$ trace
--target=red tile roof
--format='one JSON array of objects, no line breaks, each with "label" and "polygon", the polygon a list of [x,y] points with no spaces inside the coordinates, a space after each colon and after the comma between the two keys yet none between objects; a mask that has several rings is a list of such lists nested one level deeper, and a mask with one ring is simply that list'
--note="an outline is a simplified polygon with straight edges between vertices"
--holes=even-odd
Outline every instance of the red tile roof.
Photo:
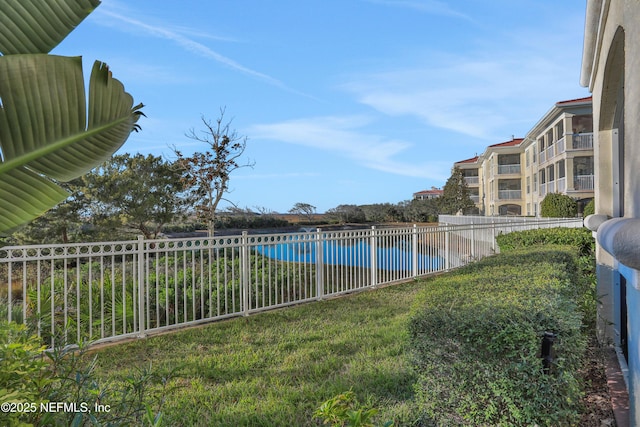
[{"label": "red tile roof", "polygon": [[590,96],[588,97],[580,98],[576,99],[561,101],[557,102],[556,105],[563,105],[575,103],[584,103],[592,101],[592,97]]},{"label": "red tile roof", "polygon": [[505,142],[497,144],[491,145],[488,147],[500,147],[517,146],[525,139],[521,138],[515,138],[510,141]]},{"label": "red tile roof", "polygon": [[455,164],[466,163],[474,163],[478,161],[479,156],[475,156],[475,157],[468,159],[463,160],[456,162],[455,163]]},{"label": "red tile roof", "polygon": [[443,190],[441,189],[433,189],[431,190],[424,190],[414,193],[414,195],[425,194],[441,195],[443,194]]}]

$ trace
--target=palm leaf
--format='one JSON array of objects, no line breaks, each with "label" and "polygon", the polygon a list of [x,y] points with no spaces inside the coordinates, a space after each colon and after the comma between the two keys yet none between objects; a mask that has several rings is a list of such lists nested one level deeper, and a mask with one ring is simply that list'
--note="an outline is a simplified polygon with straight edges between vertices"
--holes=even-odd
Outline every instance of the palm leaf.
[{"label": "palm leaf", "polygon": [[[18,225],[34,218],[64,199],[65,191],[43,176],[62,181],[68,181],[84,174],[105,161],[125,142],[132,130],[136,130],[141,105],[133,106],[133,100],[119,81],[113,78],[106,64],[95,61],[90,79],[88,120],[81,58],[56,56],[41,54],[26,54],[0,57],[0,148],[2,159],[0,167],[0,233],[5,232]],[[28,176],[32,188],[13,187],[17,178]]]},{"label": "palm leaf", "polygon": [[100,0],[3,0],[0,9],[0,52],[4,55],[32,53],[48,53],[55,47],[86,17],[100,4]]}]

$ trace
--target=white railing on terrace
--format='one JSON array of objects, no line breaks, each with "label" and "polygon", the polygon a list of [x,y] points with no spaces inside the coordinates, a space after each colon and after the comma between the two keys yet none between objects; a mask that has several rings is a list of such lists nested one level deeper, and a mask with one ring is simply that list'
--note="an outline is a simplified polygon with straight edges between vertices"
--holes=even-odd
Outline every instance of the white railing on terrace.
[{"label": "white railing on terrace", "polygon": [[479,177],[477,176],[468,176],[464,177],[465,181],[468,185],[472,185],[479,184]]},{"label": "white railing on terrace", "polygon": [[[241,235],[199,239],[145,240],[78,244],[0,247],[0,316],[5,319],[31,325],[47,346],[76,343],[87,340],[97,343],[144,336],[157,332],[292,305],[450,270],[497,252],[495,236],[501,233],[533,228],[563,226],[578,227],[583,222],[575,220],[545,221],[526,219],[520,222],[492,217],[492,223],[433,227],[378,228],[344,231],[323,231],[259,235]],[[479,222],[481,217],[470,217]]]},{"label": "white railing on terrace", "polygon": [[555,145],[552,145],[546,149],[546,158],[547,160],[551,160],[555,155]]},{"label": "white railing on terrace", "polygon": [[519,174],[521,170],[521,165],[519,164],[509,164],[507,165],[498,165],[498,174]]},{"label": "white railing on terrace", "polygon": [[521,199],[521,190],[499,190],[498,193],[498,198],[502,200],[516,200]]},{"label": "white railing on terrace", "polygon": [[578,191],[579,190],[583,191],[586,190],[594,190],[594,175],[575,175],[574,178],[574,189]]},{"label": "white railing on terrace", "polygon": [[556,144],[557,144],[557,153],[560,154],[564,153],[566,150],[565,148],[566,144],[566,140],[564,136],[558,140]]},{"label": "white railing on terrace", "polygon": [[593,149],[593,133],[584,133],[580,134],[572,134],[572,150],[586,150]]},{"label": "white railing on terrace", "polygon": [[566,190],[566,177],[562,177],[564,178],[560,178],[556,181],[557,183],[557,191],[560,193],[564,193]]}]

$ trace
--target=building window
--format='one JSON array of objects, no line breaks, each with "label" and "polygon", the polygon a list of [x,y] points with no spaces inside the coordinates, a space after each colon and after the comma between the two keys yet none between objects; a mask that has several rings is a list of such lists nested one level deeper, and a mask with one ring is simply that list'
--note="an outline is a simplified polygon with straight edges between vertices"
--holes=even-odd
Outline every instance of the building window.
[{"label": "building window", "polygon": [[546,137],[546,142],[548,147],[549,147],[555,142],[553,133],[553,129],[549,129],[547,132]]},{"label": "building window", "polygon": [[551,182],[555,180],[554,175],[554,165],[551,165],[547,167],[547,182]]},{"label": "building window", "polygon": [[566,175],[565,164],[565,160],[562,160],[557,163],[558,167],[558,178],[564,178]]},{"label": "building window", "polygon": [[557,123],[556,127],[556,131],[557,139],[561,139],[564,135],[564,120],[561,120]]},{"label": "building window", "polygon": [[539,174],[535,173],[533,175],[533,191],[536,192],[538,191],[538,175]]},{"label": "building window", "polygon": [[530,179],[531,181],[530,177],[526,177],[526,193],[529,194],[530,194]]}]

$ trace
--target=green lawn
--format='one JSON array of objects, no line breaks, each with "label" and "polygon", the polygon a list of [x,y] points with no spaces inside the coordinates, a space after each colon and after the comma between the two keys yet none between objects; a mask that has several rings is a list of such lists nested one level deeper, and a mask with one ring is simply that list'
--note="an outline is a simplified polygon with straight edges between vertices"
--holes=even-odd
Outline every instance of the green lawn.
[{"label": "green lawn", "polygon": [[97,374],[105,380],[122,378],[150,366],[156,371],[165,372],[177,369],[175,377],[168,383],[169,391],[162,409],[164,425],[243,426],[293,426],[318,425],[319,421],[313,419],[313,412],[323,401],[352,388],[359,402],[379,408],[379,424],[391,419],[401,424],[411,424],[413,385],[415,381],[406,352],[407,344],[407,324],[411,305],[416,294],[429,280],[423,280],[360,293],[349,296],[216,323],[206,326],[111,347],[98,352]]}]

